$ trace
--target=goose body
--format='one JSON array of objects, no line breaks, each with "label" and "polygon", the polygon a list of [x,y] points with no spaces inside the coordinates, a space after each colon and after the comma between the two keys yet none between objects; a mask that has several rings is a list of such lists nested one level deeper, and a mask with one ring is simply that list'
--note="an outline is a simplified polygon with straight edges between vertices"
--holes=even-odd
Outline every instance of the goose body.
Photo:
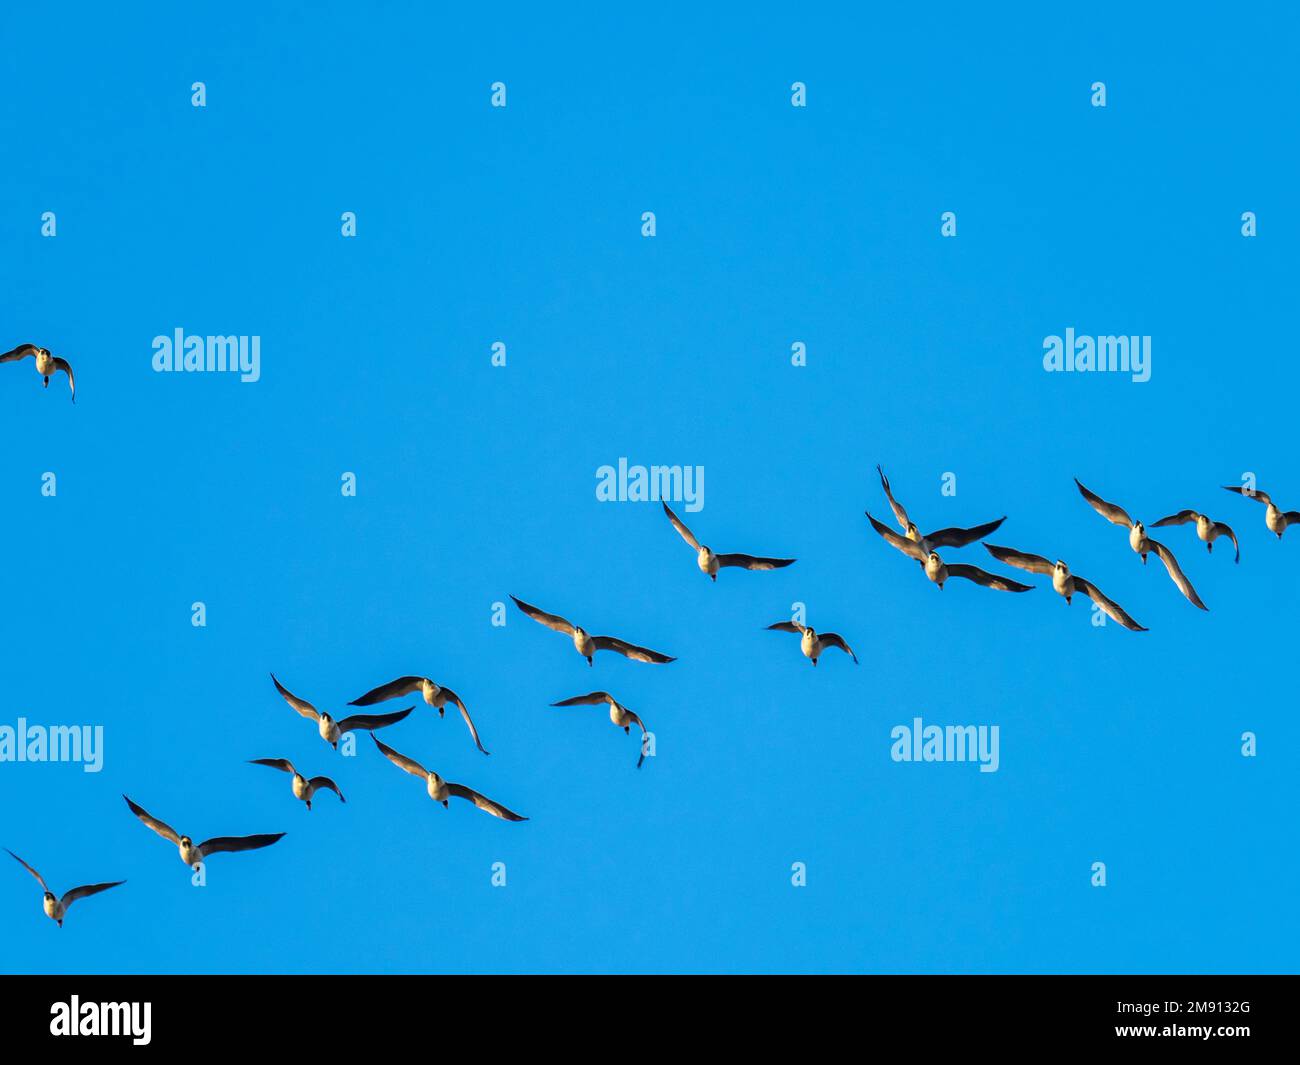
[{"label": "goose body", "polygon": [[110,882],[83,886],[72,889],[57,897],[48,887],[41,874],[21,858],[11,851],[6,851],[39,882],[43,890],[42,905],[43,912],[61,928],[68,909],[75,901],[107,890],[120,885],[126,881]]}]

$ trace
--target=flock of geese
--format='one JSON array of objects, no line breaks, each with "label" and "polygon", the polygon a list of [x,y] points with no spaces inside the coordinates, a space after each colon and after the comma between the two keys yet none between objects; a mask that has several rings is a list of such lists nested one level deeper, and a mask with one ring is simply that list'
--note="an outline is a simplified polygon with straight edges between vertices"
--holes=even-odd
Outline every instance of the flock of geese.
[{"label": "flock of geese", "polygon": [[[925,575],[941,589],[948,578],[956,576],[995,590],[1021,593],[1034,587],[968,564],[947,564],[935,549],[964,547],[978,540],[995,560],[1023,571],[1052,577],[1052,588],[1069,603],[1077,592],[1088,597],[1111,618],[1130,631],[1148,631],[1090,581],[1072,572],[1066,562],[1058,559],[1054,564],[1047,557],[989,543],[984,539],[1000,527],[1005,517],[971,528],[948,528],[923,536],[895,498],[883,470],[877,467],[881,483],[902,534],[895,532],[866,512],[873,529],[887,542],[922,565]],[[1124,508],[1102,498],[1074,479],[1083,500],[1110,523],[1127,528],[1129,545],[1145,565],[1149,554],[1155,554],[1182,595],[1200,610],[1208,610],[1169,548],[1149,536],[1145,524],[1133,520]],[[1153,522],[1152,528],[1195,523],[1197,535],[1211,553],[1216,539],[1224,536],[1233,544],[1236,562],[1241,561],[1237,536],[1229,526],[1193,509],[1184,509]],[[1289,525],[1300,523],[1300,511],[1281,511],[1265,492],[1242,486],[1223,486],[1226,490],[1266,504],[1265,524],[1280,539]]]},{"label": "flock of geese", "polygon": [[[927,579],[942,589],[949,578],[960,578],[993,590],[1020,593],[1032,590],[1033,586],[970,564],[946,562],[938,551],[963,548],[979,541],[993,559],[1018,570],[1051,577],[1052,588],[1069,603],[1077,592],[1088,597],[1121,626],[1134,631],[1147,631],[1092,582],[1072,572],[1065,562],[990,543],[985,539],[1001,527],[1006,516],[970,528],[950,527],[923,534],[896,498],[884,470],[877,466],[881,486],[900,530],[894,531],[867,512],[869,523],[884,541],[918,563]],[[337,718],[291,692],[272,674],[274,688],[293,711],[316,724],[318,735],[336,751],[346,732],[368,731],[377,751],[397,768],[423,781],[429,798],[449,809],[451,798],[458,798],[503,821],[518,822],[528,819],[468,786],[450,781],[375,737],[374,733],[406,720],[416,706],[389,713],[363,711]],[[674,657],[610,635],[594,635],[564,617],[510,596],[520,611],[538,624],[569,637],[576,652],[592,667],[597,652],[610,651],[633,661],[651,664],[670,664]],[[1149,554],[1155,554],[1182,595],[1197,608],[1207,609],[1169,548],[1148,535],[1147,527],[1121,507],[1095,494],[1075,479],[1079,492],[1090,507],[1109,522],[1127,529],[1130,548],[1146,563]],[[277,843],[285,833],[215,837],[196,843],[124,795],[128,809],[141,823],[177,848],[181,862],[194,869],[213,855],[257,850]],[[488,754],[466,704],[455,692],[426,676],[403,676],[365,692],[348,705],[364,708],[417,694],[442,717],[448,704],[457,708],[478,751]],[[674,529],[695,553],[697,567],[715,583],[722,569],[769,571],[791,566],[796,559],[736,553],[718,553],[698,539],[665,502],[662,509]],[[650,734],[642,718],[607,691],[598,690],[553,702],[551,707],[607,706],[611,723],[629,735],[634,726],[640,730],[641,750],[637,768],[645,761]],[[332,792],[341,804],[346,801],[337,782],[326,775],[306,776],[287,758],[257,758],[249,762],[290,775],[292,795],[311,811],[313,798],[322,790]],[[857,657],[843,636],[786,620],[767,625],[767,630],[800,635],[800,651],[815,666],[826,649],[842,650],[857,665]],[[71,903],[124,884],[125,880],[81,886],[56,897],[37,870],[11,851],[7,852],[42,885],[44,912],[61,928]],[[1230,527],[1197,510],[1184,509],[1152,523],[1152,528],[1194,524],[1197,535],[1211,553],[1216,540],[1224,536],[1233,544],[1235,561],[1241,560],[1238,538]],[[75,385],[70,364],[41,347],[25,343],[0,357],[2,363],[33,356],[47,388],[52,373],[65,371],[75,398]],[[1289,526],[1300,522],[1300,511],[1282,511],[1267,493],[1238,486],[1224,486],[1227,490],[1266,505],[1265,526],[1280,539]]]}]

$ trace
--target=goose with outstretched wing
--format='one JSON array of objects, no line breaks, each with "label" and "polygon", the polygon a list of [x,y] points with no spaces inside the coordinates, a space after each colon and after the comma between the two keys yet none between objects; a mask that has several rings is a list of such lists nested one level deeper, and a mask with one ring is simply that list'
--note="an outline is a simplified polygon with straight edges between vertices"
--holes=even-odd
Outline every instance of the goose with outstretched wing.
[{"label": "goose with outstretched wing", "polygon": [[1116,603],[1101,592],[1095,585],[1083,578],[1072,574],[1067,564],[1059,560],[1053,563],[1043,556],[1025,553],[1010,548],[984,543],[985,548],[993,557],[1006,564],[1029,572],[1051,576],[1053,589],[1070,604],[1076,592],[1088,596],[1109,616],[1124,627],[1133,631],[1147,631]]},{"label": "goose with outstretched wing", "polygon": [[40,884],[43,890],[43,912],[54,921],[58,927],[62,928],[67,910],[76,901],[102,892],[125,883],[126,880],[81,886],[65,892],[61,897],[57,896],[50,890],[41,874],[24,860],[6,848],[6,852],[28,871]]},{"label": "goose with outstretched wing", "polygon": [[75,378],[70,364],[63,358],[53,356],[48,349],[26,342],[0,355],[0,363],[15,362],[34,355],[36,369],[43,379],[43,387],[48,388],[51,376],[61,371],[67,375],[73,401],[75,404]]},{"label": "goose with outstretched wing", "polygon": [[413,706],[398,712],[380,715],[370,714],[358,714],[335,720],[329,713],[319,712],[312,704],[294,695],[283,687],[272,672],[271,677],[277,690],[289,705],[302,716],[317,723],[319,735],[337,751],[341,736],[350,731],[373,731],[400,722],[412,712]]},{"label": "goose with outstretched wing", "polygon": [[1177,587],[1187,600],[1202,610],[1208,610],[1189,580],[1183,572],[1172,552],[1163,544],[1149,537],[1142,522],[1133,520],[1124,508],[1103,499],[1088,489],[1075,477],[1075,482],[1082,496],[1095,511],[1112,523],[1129,529],[1129,543],[1133,551],[1139,554],[1144,565],[1150,552],[1156,553]]},{"label": "goose with outstretched wing", "polygon": [[511,595],[512,600],[525,615],[548,628],[571,637],[576,651],[592,665],[595,652],[603,650],[612,651],[632,660],[646,663],[663,664],[675,661],[674,657],[609,636],[591,636],[583,628],[574,625],[561,616],[550,614]]}]

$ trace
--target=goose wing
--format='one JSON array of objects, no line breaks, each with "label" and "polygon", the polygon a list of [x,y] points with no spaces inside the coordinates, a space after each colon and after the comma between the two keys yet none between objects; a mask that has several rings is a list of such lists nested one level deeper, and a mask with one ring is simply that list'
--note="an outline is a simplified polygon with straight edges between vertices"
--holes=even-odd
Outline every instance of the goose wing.
[{"label": "goose wing", "polygon": [[[1020,552],[1010,548],[985,543],[986,550],[995,558],[1004,563],[1029,572],[1052,575],[1055,568],[1052,562],[1042,556]],[[950,573],[952,567],[948,566]]]},{"label": "goose wing", "polygon": [[924,563],[927,557],[926,552],[919,544],[891,530],[876,519],[869,512],[865,512],[873,528],[880,536],[897,549],[920,562]]},{"label": "goose wing", "polygon": [[1170,576],[1183,595],[1194,605],[1203,610],[1208,610],[1193,587],[1189,579],[1184,574],[1171,551],[1162,544],[1148,537],[1147,540],[1165,566]]},{"label": "goose wing", "polygon": [[199,850],[205,858],[211,854],[247,851],[267,847],[279,841],[286,833],[273,833],[231,837],[216,837],[199,844]]},{"label": "goose wing", "polygon": [[1223,486],[1225,490],[1253,499],[1267,505],[1271,503],[1271,498],[1268,493],[1255,489],[1248,489],[1243,486],[1235,485],[1233,486]]},{"label": "goose wing", "polygon": [[1150,527],[1161,527],[1184,524],[1197,521],[1199,516],[1198,512],[1194,510],[1186,509],[1167,516],[1153,523]]},{"label": "goose wing", "polygon": [[547,613],[511,595],[512,599],[520,610],[535,621],[553,630],[567,634],[572,635],[575,627],[563,617]]},{"label": "goose wing", "polygon": [[49,889],[41,875],[32,867],[22,859],[11,851],[6,848],[6,852],[17,861],[34,877],[38,880],[44,890],[48,892]]},{"label": "goose wing", "polygon": [[123,797],[131,811],[138,818],[147,826],[164,838],[175,844],[180,845],[180,836],[171,826],[154,817],[123,794]]},{"label": "goose wing", "polygon": [[737,567],[753,571],[767,571],[786,567],[797,561],[793,559],[771,558],[739,553],[717,554],[716,557],[720,567]]},{"label": "goose wing", "polygon": [[78,887],[70,890],[62,896],[61,902],[65,909],[78,900],[107,890],[120,885],[126,881],[118,881]]},{"label": "goose wing", "polygon": [[948,547],[963,547],[983,538],[997,530],[1006,519],[1005,515],[1001,518],[974,527],[966,528],[955,527],[942,529],[924,536],[933,548]]},{"label": "goose wing", "polygon": [[641,768],[647,755],[647,744],[648,730],[643,721],[636,713],[624,707],[624,712],[629,720],[635,723],[642,730],[642,739],[639,745],[639,757],[635,767]]},{"label": "goose wing", "polygon": [[373,689],[347,705],[366,706],[407,695],[422,688],[424,678],[411,676],[402,677]]},{"label": "goose wing", "polygon": [[514,822],[524,821],[528,819],[516,813],[470,788],[456,783],[447,782],[446,787],[449,794],[471,801],[474,805],[498,818]]},{"label": "goose wing", "polygon": [[1227,536],[1234,545],[1235,557],[1234,561],[1239,564],[1240,556],[1240,552],[1238,542],[1235,533],[1230,527],[1223,523],[1219,522],[1215,522],[1214,527],[1216,535]]},{"label": "goose wing", "polygon": [[402,754],[380,741],[372,733],[372,738],[378,748],[388,760],[412,775],[427,779],[429,773],[420,763]]},{"label": "goose wing", "polygon": [[877,472],[893,513],[901,528],[905,531],[911,522],[906,511],[896,500],[892,494],[889,482],[880,465],[877,465]]},{"label": "goose wing", "polygon": [[948,563],[946,567],[948,576],[964,578],[982,586],[992,589],[1010,592],[1024,592],[1032,590],[1032,586],[1028,585],[994,574],[971,565]]},{"label": "goose wing", "polygon": [[550,704],[554,707],[566,707],[578,705],[594,705],[602,703],[613,705],[615,699],[606,691],[596,691],[583,695],[572,697]]},{"label": "goose wing", "polygon": [[592,641],[597,650],[610,650],[636,661],[658,664],[664,664],[674,661],[676,658],[609,636],[595,636]]},{"label": "goose wing", "polygon": [[38,349],[36,345],[28,343],[20,345],[9,351],[0,355],[0,363],[17,361],[29,356],[34,356]]},{"label": "goose wing", "polygon": [[295,768],[289,759],[255,759],[250,761],[250,764],[255,764],[272,768],[292,774],[296,772]]},{"label": "goose wing", "polygon": [[701,545],[690,530],[676,515],[666,502],[661,501],[664,511],[679,534],[689,546],[698,552]]},{"label": "goose wing", "polygon": [[75,402],[75,378],[70,364],[64,359],[60,357],[55,357],[53,361],[56,371],[61,370],[67,375],[72,395],[72,402]]},{"label": "goose wing", "polygon": [[836,633],[832,632],[828,633],[825,632],[817,634],[818,639],[823,645],[837,648],[847,653],[857,665],[858,661],[856,654],[852,650],[843,637]]},{"label": "goose wing", "polygon": [[320,714],[313,705],[306,701],[297,697],[283,687],[272,672],[271,677],[277,690],[289,705],[302,716],[318,722],[320,718]]},{"label": "goose wing", "polygon": [[371,731],[392,725],[406,718],[413,711],[414,705],[396,713],[382,714],[362,714],[352,715],[336,722],[341,733],[356,730]]},{"label": "goose wing", "polygon": [[1134,523],[1131,518],[1123,508],[1104,500],[1086,488],[1075,477],[1075,482],[1080,492],[1088,503],[1100,514],[1112,523],[1131,529]]},{"label": "goose wing", "polygon": [[1095,585],[1083,578],[1073,574],[1072,579],[1076,591],[1081,591],[1101,607],[1105,613],[1124,627],[1133,631],[1149,631],[1139,624],[1121,607],[1103,593]]},{"label": "goose wing", "polygon": [[332,791],[337,795],[341,802],[346,803],[346,800],[338,786],[332,779],[326,776],[317,776],[310,778],[309,783],[312,787],[317,789],[324,788]]},{"label": "goose wing", "polygon": [[468,710],[464,703],[456,693],[444,686],[442,690],[446,697],[457,706],[477,748],[487,756],[491,753],[482,745],[479,734]]}]

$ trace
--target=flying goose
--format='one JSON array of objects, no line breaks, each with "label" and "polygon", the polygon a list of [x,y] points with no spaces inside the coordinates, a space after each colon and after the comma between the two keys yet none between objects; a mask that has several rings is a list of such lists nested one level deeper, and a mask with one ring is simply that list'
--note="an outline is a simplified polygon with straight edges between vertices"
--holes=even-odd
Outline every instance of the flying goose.
[{"label": "flying goose", "polygon": [[354,715],[338,720],[333,719],[328,713],[321,713],[311,704],[295,696],[281,685],[272,672],[271,677],[276,688],[289,705],[302,716],[318,722],[319,735],[336,750],[342,734],[354,730],[373,730],[394,724],[402,720],[412,712],[413,706],[398,712],[384,715]]},{"label": "flying goose", "polygon": [[942,590],[948,577],[960,577],[991,589],[1018,593],[1032,590],[1032,586],[1026,585],[967,564],[946,564],[935,550],[928,550],[919,542],[902,536],[889,529],[867,512],[866,514],[874,529],[889,543],[905,554],[921,563],[927,577]]},{"label": "flying goose", "polygon": [[77,900],[96,894],[117,886],[126,882],[121,881],[82,886],[67,891],[61,898],[57,897],[50,891],[43,878],[37,871],[21,858],[6,848],[7,853],[22,865],[41,885],[44,890],[43,907],[45,914],[61,928],[68,908]]},{"label": "flying goose", "polygon": [[1287,527],[1293,524],[1300,524],[1300,511],[1290,511],[1284,512],[1274,503],[1266,492],[1247,489],[1241,486],[1222,486],[1227,490],[1255,500],[1268,506],[1265,516],[1266,526],[1281,539]]},{"label": "flying goose", "polygon": [[922,535],[909,517],[905,509],[893,496],[889,482],[880,465],[876,465],[881,483],[896,519],[908,539],[919,544],[927,554],[940,547],[959,547],[966,546],[992,533],[1006,520],[1006,516],[978,526],[969,528],[950,527]]},{"label": "flying goose", "polygon": [[855,654],[844,639],[839,634],[826,632],[819,633],[810,627],[803,626],[792,621],[785,621],[766,626],[767,630],[801,634],[801,652],[816,666],[820,654],[829,647],[836,647],[849,654],[856,666],[858,660]]},{"label": "flying goose", "polygon": [[337,785],[331,778],[324,776],[306,778],[300,774],[289,759],[253,759],[250,763],[280,770],[292,774],[292,791],[295,797],[305,802],[308,812],[312,807],[312,796],[322,788],[333,791],[343,803],[347,802]]},{"label": "flying goose", "polygon": [[48,388],[50,377],[59,370],[66,373],[72,393],[72,400],[75,404],[75,381],[71,365],[62,357],[53,357],[48,349],[28,343],[22,344],[8,352],[0,355],[0,363],[18,361],[29,356],[35,356],[37,372],[43,377],[44,387]]},{"label": "flying goose", "polygon": [[640,768],[645,758],[645,742],[648,731],[643,721],[637,714],[621,704],[608,692],[596,691],[588,694],[574,697],[550,704],[553,707],[566,707],[580,705],[597,705],[604,702],[610,706],[609,717],[612,723],[623,729],[626,734],[630,734],[630,727],[634,724],[642,730],[641,755],[636,766]]},{"label": "flying goose", "polygon": [[768,571],[789,566],[797,560],[756,556],[740,553],[716,554],[706,545],[701,545],[691,531],[675,514],[666,502],[661,501],[663,508],[671,523],[687,544],[697,552],[697,566],[715,582],[719,568],[737,567],[753,571]]},{"label": "flying goose", "polygon": [[286,833],[262,834],[234,837],[216,837],[195,845],[191,837],[179,835],[176,831],[164,822],[155,818],[123,794],[125,801],[133,814],[160,836],[177,845],[181,860],[192,868],[205,860],[209,855],[226,852],[239,852],[263,848],[278,842]]},{"label": "flying goose", "polygon": [[1148,631],[1117,604],[1102,593],[1095,585],[1083,578],[1071,573],[1065,562],[1059,560],[1054,564],[1044,557],[1020,552],[1013,549],[985,543],[985,547],[992,556],[1004,563],[1029,572],[1051,575],[1053,589],[1064,598],[1069,605],[1075,592],[1085,594],[1097,604],[1113,619],[1124,627],[1133,631]]},{"label": "flying goose", "polygon": [[[1232,529],[1224,523],[1216,522],[1204,514],[1188,509],[1172,514],[1153,523],[1152,527],[1161,527],[1191,523],[1195,523],[1197,536],[1207,545],[1207,552],[1212,552],[1213,541],[1220,536],[1227,536],[1234,545],[1236,564],[1241,558],[1237,539]],[[1296,520],[1300,520],[1299,514]]]},{"label": "flying goose", "polygon": [[1149,551],[1155,551],[1176,585],[1189,602],[1203,610],[1208,610],[1178,564],[1172,552],[1161,543],[1148,537],[1143,523],[1133,521],[1124,509],[1106,501],[1090,491],[1075,478],[1075,482],[1080,492],[1093,509],[1112,523],[1129,529],[1129,542],[1132,549],[1140,555],[1145,565]]},{"label": "flying goose", "polygon": [[440,802],[449,809],[449,797],[457,797],[471,801],[474,805],[496,817],[513,822],[529,820],[465,786],[447,781],[434,772],[427,770],[417,762],[382,743],[372,733],[372,738],[382,754],[398,767],[415,776],[425,778],[428,795],[436,802]]},{"label": "flying goose", "polygon": [[449,702],[458,707],[477,747],[484,755],[491,754],[482,745],[478,732],[464,703],[451,689],[439,685],[427,677],[404,676],[372,690],[348,704],[354,706],[367,706],[409,694],[419,690],[426,704],[438,710],[440,718],[444,716],[444,707]]},{"label": "flying goose", "polygon": [[520,610],[535,621],[551,629],[571,636],[577,652],[587,659],[589,666],[593,665],[594,654],[601,650],[610,650],[636,661],[658,664],[663,664],[675,661],[673,657],[608,636],[590,636],[584,629],[573,625],[562,617],[547,613],[511,595],[512,599]]}]

